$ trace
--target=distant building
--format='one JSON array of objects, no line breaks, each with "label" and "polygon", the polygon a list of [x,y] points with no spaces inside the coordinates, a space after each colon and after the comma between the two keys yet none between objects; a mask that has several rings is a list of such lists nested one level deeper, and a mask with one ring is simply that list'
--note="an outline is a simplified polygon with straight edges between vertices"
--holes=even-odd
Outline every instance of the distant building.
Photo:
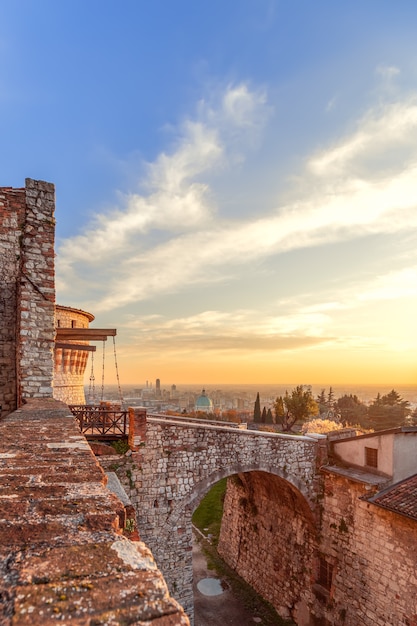
[{"label": "distant building", "polygon": [[213,411],[213,404],[212,400],[208,397],[204,389],[203,388],[201,395],[196,399],[195,406],[195,411],[197,412],[212,413]]}]

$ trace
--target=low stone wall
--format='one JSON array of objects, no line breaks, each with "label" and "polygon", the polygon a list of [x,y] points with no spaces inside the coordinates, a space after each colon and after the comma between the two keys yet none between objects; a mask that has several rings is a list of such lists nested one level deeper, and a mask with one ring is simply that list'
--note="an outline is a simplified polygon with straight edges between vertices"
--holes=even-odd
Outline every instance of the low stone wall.
[{"label": "low stone wall", "polygon": [[154,624],[158,626],[186,626],[189,622],[182,609],[169,594],[164,580],[145,544],[129,540],[123,533],[125,510],[120,500],[105,488],[106,479],[85,439],[79,432],[74,418],[65,405],[52,399],[33,400],[0,421],[0,598],[0,623],[4,626],[46,626],[58,623],[123,625],[127,624]]}]

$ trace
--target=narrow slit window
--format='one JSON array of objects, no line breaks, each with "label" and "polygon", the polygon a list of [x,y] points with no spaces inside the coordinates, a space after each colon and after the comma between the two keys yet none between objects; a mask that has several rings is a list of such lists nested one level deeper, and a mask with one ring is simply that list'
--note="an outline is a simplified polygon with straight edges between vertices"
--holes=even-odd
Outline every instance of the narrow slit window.
[{"label": "narrow slit window", "polygon": [[374,448],[365,447],[365,465],[369,467],[377,468],[378,466],[378,450]]}]

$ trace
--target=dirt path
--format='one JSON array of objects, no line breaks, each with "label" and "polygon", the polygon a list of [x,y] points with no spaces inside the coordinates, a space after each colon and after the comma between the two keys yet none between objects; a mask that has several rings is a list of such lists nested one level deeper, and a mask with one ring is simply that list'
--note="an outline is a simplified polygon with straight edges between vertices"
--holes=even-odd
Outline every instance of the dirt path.
[{"label": "dirt path", "polygon": [[[259,623],[261,626],[272,623],[264,620],[256,609],[252,610],[245,608],[244,602],[236,596],[232,589],[229,579],[225,576],[218,576],[215,570],[208,568],[207,559],[202,550],[200,540],[194,531],[193,536],[193,569],[194,581],[193,585],[195,617],[195,626],[254,626]],[[200,591],[198,587],[203,588],[205,582],[208,589],[212,588],[219,595],[206,595]],[[219,579],[217,583],[206,579]]]}]

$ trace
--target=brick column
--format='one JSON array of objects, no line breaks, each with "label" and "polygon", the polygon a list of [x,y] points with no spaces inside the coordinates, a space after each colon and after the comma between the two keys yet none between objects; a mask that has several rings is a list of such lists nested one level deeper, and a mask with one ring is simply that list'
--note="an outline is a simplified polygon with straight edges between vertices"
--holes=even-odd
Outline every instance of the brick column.
[{"label": "brick column", "polygon": [[128,438],[129,448],[133,451],[139,451],[140,445],[146,442],[146,417],[147,413],[145,408],[135,408],[129,407],[128,411],[129,419],[129,434]]}]

